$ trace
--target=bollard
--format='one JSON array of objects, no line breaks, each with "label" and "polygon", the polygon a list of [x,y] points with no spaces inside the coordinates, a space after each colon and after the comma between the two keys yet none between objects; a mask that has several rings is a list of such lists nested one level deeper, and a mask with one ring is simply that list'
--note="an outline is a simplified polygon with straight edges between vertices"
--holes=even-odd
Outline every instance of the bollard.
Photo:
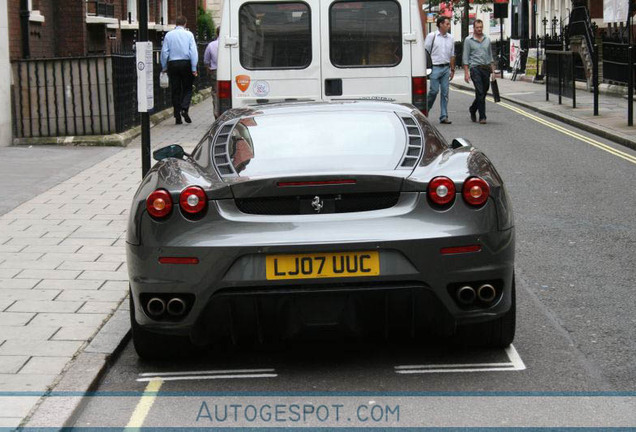
[{"label": "bollard", "polygon": [[633,126],[633,93],[634,89],[633,76],[633,57],[632,48],[631,43],[628,49],[628,126]]},{"label": "bollard", "polygon": [[599,116],[599,96],[598,81],[599,83],[598,76],[598,45],[594,44],[594,51],[592,56],[593,60],[593,81],[594,103],[594,116]]}]

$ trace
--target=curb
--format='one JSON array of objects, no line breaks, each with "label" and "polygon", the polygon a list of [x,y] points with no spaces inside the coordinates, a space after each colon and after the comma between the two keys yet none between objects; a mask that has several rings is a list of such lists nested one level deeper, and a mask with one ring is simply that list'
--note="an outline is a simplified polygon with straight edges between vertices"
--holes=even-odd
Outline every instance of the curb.
[{"label": "curb", "polygon": [[[106,135],[65,136],[49,137],[14,138],[12,142],[12,146],[47,145],[72,146],[105,146],[126,147],[130,142],[141,134],[141,126],[135,126],[121,133]],[[167,108],[150,116],[150,126],[152,127],[160,123],[164,120],[172,116],[172,108]],[[206,88],[193,95],[193,104],[197,104],[207,99],[212,93],[210,88]]]},{"label": "curb", "polygon": [[[128,342],[130,335],[130,325],[128,303],[128,295],[121,302],[117,309],[104,323],[98,332],[84,349],[80,349],[65,371],[59,376],[57,382],[40,399],[32,410],[23,420],[18,428],[51,427],[59,428],[70,426],[85,402],[84,395],[95,389],[99,381],[114,359],[121,351]],[[82,395],[47,397],[52,392],[69,392]]]},{"label": "curb", "polygon": [[[565,115],[560,113],[539,108],[529,103],[513,98],[506,96],[502,94],[500,99],[508,101],[546,116],[560,121],[596,135],[603,138],[608,139],[629,148],[636,150],[636,141],[619,133],[606,129],[591,125],[576,117]],[[455,83],[450,83],[453,87],[464,90],[472,91],[475,90],[471,87]],[[490,97],[493,94],[489,93]]]}]

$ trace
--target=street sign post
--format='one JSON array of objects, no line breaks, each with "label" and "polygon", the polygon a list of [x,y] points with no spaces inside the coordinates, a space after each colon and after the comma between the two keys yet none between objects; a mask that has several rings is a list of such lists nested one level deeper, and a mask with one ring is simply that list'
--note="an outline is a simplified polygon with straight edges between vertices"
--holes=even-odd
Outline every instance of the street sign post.
[{"label": "street sign post", "polygon": [[154,108],[153,64],[153,47],[152,42],[137,42],[136,47],[137,82],[138,111],[141,113],[146,113],[150,111]]},{"label": "street sign post", "polygon": [[[150,151],[151,147],[150,138],[150,126],[148,110],[154,108],[153,87],[152,60],[152,42],[148,42],[148,4],[147,0],[138,0],[138,7],[139,31],[139,41],[137,44],[137,62],[139,110],[141,114],[141,139],[142,179],[150,169]],[[140,62],[144,62],[144,71],[140,71]],[[140,79],[142,79],[145,85],[141,85]],[[140,47],[143,53],[139,52]],[[142,106],[145,110],[141,110]]]}]

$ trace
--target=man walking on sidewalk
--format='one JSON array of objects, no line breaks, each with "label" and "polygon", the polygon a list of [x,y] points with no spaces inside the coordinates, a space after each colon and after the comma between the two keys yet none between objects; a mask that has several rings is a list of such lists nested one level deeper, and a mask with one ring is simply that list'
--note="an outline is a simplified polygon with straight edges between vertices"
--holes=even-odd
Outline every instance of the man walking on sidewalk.
[{"label": "man walking on sidewalk", "polygon": [[451,25],[449,17],[441,16],[437,18],[437,24],[438,30],[428,34],[425,40],[424,47],[430,54],[432,61],[432,72],[429,78],[430,82],[430,88],[427,99],[427,105],[429,112],[434,104],[437,95],[441,87],[440,110],[440,124],[450,124],[452,123],[448,118],[447,108],[449,96],[449,85],[454,76],[455,65],[454,42],[452,35],[449,32]]},{"label": "man walking on sidewalk", "polygon": [[174,115],[176,124],[182,124],[181,116],[188,123],[192,123],[188,113],[192,95],[192,88],[194,80],[197,75],[198,52],[193,34],[184,28],[188,20],[183,16],[179,16],[176,21],[177,27],[173,30],[167,33],[163,42],[161,54],[162,71],[167,72],[171,89],[172,102],[174,110]]},{"label": "man walking on sidewalk", "polygon": [[220,27],[216,27],[216,37],[214,41],[210,42],[206,48],[204,55],[204,63],[207,68],[211,78],[212,101],[213,105],[213,113],[214,111],[214,105],[216,89],[217,75],[217,70],[218,48],[220,32]]},{"label": "man walking on sidewalk", "polygon": [[490,86],[490,77],[494,72],[493,58],[492,56],[490,39],[483,34],[483,21],[476,19],[473,26],[474,31],[472,35],[466,38],[463,45],[463,64],[465,76],[465,82],[469,83],[472,78],[475,90],[475,98],[469,109],[470,115],[473,122],[477,121],[476,113],[479,112],[479,123],[486,124],[486,108],[485,99]]}]

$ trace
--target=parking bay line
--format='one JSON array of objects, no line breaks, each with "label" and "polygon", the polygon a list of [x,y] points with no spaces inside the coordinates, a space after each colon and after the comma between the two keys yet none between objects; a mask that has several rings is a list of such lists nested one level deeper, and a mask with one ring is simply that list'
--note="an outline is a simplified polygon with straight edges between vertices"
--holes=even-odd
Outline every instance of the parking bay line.
[{"label": "parking bay line", "polygon": [[526,367],[513,345],[511,345],[505,349],[509,362],[487,363],[446,364],[401,365],[394,368],[395,373],[402,374],[448,373],[459,372],[463,373],[468,372],[516,371],[525,370]]},{"label": "parking bay line", "polygon": [[276,378],[278,375],[274,369],[246,369],[242,370],[234,369],[232,370],[202,371],[168,372],[146,373],[139,374],[140,378],[135,379],[138,382],[150,382],[153,380],[160,379],[163,381],[176,381],[199,380],[228,379],[266,378]]}]

